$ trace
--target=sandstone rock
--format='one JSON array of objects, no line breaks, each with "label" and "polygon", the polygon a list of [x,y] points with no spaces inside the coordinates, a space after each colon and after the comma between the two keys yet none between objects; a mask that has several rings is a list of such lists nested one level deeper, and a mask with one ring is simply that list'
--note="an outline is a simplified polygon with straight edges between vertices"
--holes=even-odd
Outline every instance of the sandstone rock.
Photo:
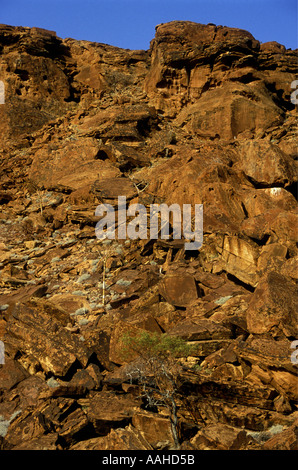
[{"label": "sandstone rock", "polygon": [[32,302],[17,305],[9,319],[6,330],[5,341],[8,350],[13,351],[15,355],[18,350],[25,355],[35,359],[46,372],[50,371],[59,376],[65,375],[71,366],[77,360],[85,366],[91,354],[85,346],[65,328],[69,321],[68,315],[64,311],[46,304],[30,301]]},{"label": "sandstone rock", "polygon": [[[118,175],[119,171],[111,166],[109,162],[99,160],[97,156],[99,151],[99,147],[96,140],[88,137],[79,139],[75,137],[66,141],[63,145],[56,144],[50,144],[36,151],[29,176],[34,182],[40,186],[48,188],[55,187],[57,184],[67,188],[77,189],[87,184],[91,184],[99,178],[113,177]],[[65,173],[65,165],[69,169]]]},{"label": "sandstone rock", "polygon": [[25,446],[25,442],[28,444],[29,441],[41,438],[45,434],[46,434],[52,430],[52,426],[51,422],[47,419],[40,419],[37,413],[33,415],[29,410],[24,412],[15,419],[10,425],[7,433],[5,437],[10,445],[17,446],[21,444]]},{"label": "sandstone rock", "polygon": [[[272,227],[266,227],[267,219],[270,224],[278,212],[282,212],[280,213],[295,211],[297,206],[297,202],[291,193],[280,187],[272,187],[270,188],[247,191],[242,203],[244,203],[248,218],[247,217],[246,222],[253,221],[255,217],[259,217],[259,220],[264,219],[264,226],[265,230]],[[269,218],[271,215],[272,219]]]},{"label": "sandstone rock", "polygon": [[67,416],[66,420],[64,420],[62,425],[59,430],[59,436],[69,444],[75,441],[77,435],[82,432],[87,428],[88,424],[88,420],[85,413],[80,409],[78,408]]},{"label": "sandstone rock", "polygon": [[[181,450],[222,449],[295,449],[296,365],[291,361],[296,334],[297,188],[296,113],[289,84],[296,79],[297,53],[275,42],[260,44],[250,33],[236,28],[175,21],[158,26],[149,51],[131,51],[100,43],[58,38],[54,32],[33,28],[0,25],[1,78],[5,86],[5,104],[1,104],[0,281],[0,338],[5,348],[5,363],[0,366],[0,447],[4,450],[151,450],[171,449],[172,441],[169,424],[161,406],[153,411],[144,410],[138,385],[130,381],[130,371],[141,364],[135,354],[124,358],[123,334],[147,331],[172,334],[188,341],[195,349],[192,356],[182,359],[177,394],[178,425]],[[154,204],[204,204],[203,245],[198,252],[185,252],[184,239],[130,240],[97,240],[95,208],[102,201],[116,206],[118,195],[125,195],[129,203]]]},{"label": "sandstone rock", "polygon": [[281,53],[285,52],[285,46],[275,41],[269,41],[271,42],[266,42],[261,44],[260,46],[260,50],[263,52],[277,53]]},{"label": "sandstone rock", "polygon": [[18,288],[9,293],[1,295],[1,303],[8,306],[8,312],[10,312],[16,303],[21,302],[25,302],[32,299],[37,298],[41,298],[45,296],[47,292],[47,286],[44,284],[39,284],[41,285],[33,286],[29,285]]},{"label": "sandstone rock", "polygon": [[[175,105],[181,106],[181,103],[189,98],[188,94],[190,89],[190,96],[198,97],[208,87],[211,73],[208,63],[210,57],[220,52],[224,35],[229,35],[225,38],[230,44],[239,41],[245,50],[249,42],[256,47],[257,43],[249,33],[238,29],[229,29],[212,25],[202,25],[190,22],[174,21],[170,23],[159,25],[156,29],[156,36],[151,45],[151,69],[146,81],[146,89],[149,95],[155,98],[156,105],[160,109],[167,110],[171,107],[175,109]],[[212,42],[213,48],[203,50],[203,44],[208,40]],[[185,44],[187,44],[188,54],[186,55],[184,51]],[[198,71],[196,65],[204,65]],[[180,41],[183,36],[183,42]]]},{"label": "sandstone rock", "polygon": [[196,450],[239,450],[246,447],[249,441],[245,431],[236,429],[226,425],[222,424],[218,424],[216,425],[210,425],[206,427],[203,431],[199,431],[199,433],[190,441]]},{"label": "sandstone rock", "polygon": [[145,149],[141,143],[139,147],[134,147],[115,142],[111,142],[107,145],[103,145],[100,147],[98,155],[99,155],[100,159],[104,160],[108,159],[112,162],[122,171],[144,166],[149,166],[150,162],[150,156],[146,155]]},{"label": "sandstone rock", "polygon": [[[281,113],[272,100],[265,87],[256,85],[256,80],[260,79],[255,58],[255,53],[259,45],[251,35],[245,31],[234,28],[218,27],[214,25],[201,25],[189,22],[175,21],[158,27],[155,38],[151,45],[151,69],[145,83],[146,89],[155,106],[172,116],[176,114],[185,104],[192,103],[183,109],[179,122],[190,120],[190,129],[199,133],[203,131],[219,137],[231,138],[249,130],[254,133],[256,129],[265,129],[282,121]],[[215,74],[223,78],[222,88],[218,89]],[[202,46],[208,37],[211,42],[210,47]],[[187,43],[187,54],[184,48]],[[195,102],[200,100],[200,106]],[[210,68],[210,61],[214,63]]]},{"label": "sandstone rock", "polygon": [[1,364],[0,375],[0,385],[2,391],[6,390],[10,390],[12,388],[17,384],[29,376],[27,372],[17,361],[12,360],[8,358],[5,361],[5,367]]},{"label": "sandstone rock", "polygon": [[286,246],[276,243],[271,243],[273,244],[265,245],[262,249],[259,257],[257,266],[260,273],[264,273],[266,270],[270,270],[280,271],[281,266],[285,263],[285,259],[288,251]]},{"label": "sandstone rock", "polygon": [[271,271],[261,279],[255,291],[248,308],[247,313],[247,325],[249,333],[260,334],[271,332],[274,335],[282,333],[288,337],[294,336],[297,323],[296,289],[293,283],[287,278],[276,272]]},{"label": "sandstone rock", "polygon": [[109,352],[109,360],[117,364],[124,364],[129,362],[137,356],[137,354],[133,352],[125,345],[124,340],[125,334],[133,337],[143,332],[144,330],[127,322],[119,321],[111,334]]},{"label": "sandstone rock", "polygon": [[261,363],[265,367],[269,367],[287,370],[294,372],[293,366],[289,363],[289,358],[291,354],[290,341],[285,339],[281,339],[278,341],[271,337],[266,336],[258,336],[250,335],[246,342],[241,341],[236,345],[234,345],[236,355],[242,357],[246,356],[250,363],[255,364]]},{"label": "sandstone rock", "polygon": [[108,435],[103,437],[99,437],[80,442],[74,445],[69,449],[73,450],[107,450],[111,451],[136,450],[152,450],[152,448],[148,442],[143,438],[139,432],[130,425],[122,429],[123,428],[119,428],[111,431]]},{"label": "sandstone rock", "polygon": [[159,289],[160,294],[164,297],[167,302],[178,307],[185,307],[190,304],[194,302],[198,297],[198,289],[195,282],[194,278],[190,276],[184,276],[182,277],[178,275],[171,275],[164,278],[161,283]]},{"label": "sandstone rock", "polygon": [[49,433],[51,434],[47,435],[37,438],[34,438],[29,441],[26,441],[19,444],[13,447],[12,450],[23,450],[37,451],[56,450],[60,449],[60,447],[58,443],[58,437],[59,437],[57,433]]},{"label": "sandstone rock", "polygon": [[[6,48],[6,71],[3,77],[5,83],[12,83],[6,87],[6,98],[3,111],[1,115],[1,128],[5,134],[4,142],[8,144],[8,138],[17,141],[27,134],[38,130],[45,124],[59,116],[63,115],[69,108],[67,101],[70,97],[70,89],[68,80],[61,66],[48,56],[51,52],[56,57],[61,41],[54,36],[45,38],[46,48],[42,46],[43,39],[37,36],[34,40],[35,45],[31,47],[33,40],[29,29],[21,31],[12,30],[8,35],[13,43],[23,42],[22,58],[20,58],[18,47],[8,51],[10,45]],[[19,109],[21,113],[14,113],[15,106]]]},{"label": "sandstone rock", "polygon": [[[49,449],[61,449],[61,445],[57,441],[63,442],[63,440],[71,442],[72,437],[85,428],[88,423],[85,414],[78,408],[74,411],[74,400],[66,398],[57,398],[55,400],[43,403],[34,408],[30,407],[19,413],[11,422],[5,437],[9,445],[18,448],[26,450],[40,450],[49,446]],[[60,432],[64,439],[58,439]]]},{"label": "sandstone rock", "polygon": [[150,445],[154,448],[165,446],[169,447],[174,445],[172,433],[169,419],[164,417],[156,416],[156,413],[152,413],[143,411],[134,414],[132,420],[132,425],[137,429]]},{"label": "sandstone rock", "polygon": [[198,358],[202,360],[205,358],[218,351],[229,346],[231,342],[229,339],[211,339],[206,340],[200,340],[196,341],[194,340],[190,343],[193,347],[193,349],[191,353],[193,357]]},{"label": "sandstone rock", "polygon": [[285,185],[285,187],[290,185],[297,180],[297,167],[292,159],[286,155],[275,145],[269,142],[256,140],[243,142],[239,149],[240,160],[238,164],[243,171],[251,180],[255,184],[263,186],[272,186]]},{"label": "sandstone rock", "polygon": [[136,187],[134,185],[129,179],[125,178],[108,178],[101,181],[95,181],[92,189],[99,199],[100,200],[109,203],[110,200],[117,200],[114,202],[118,203],[118,196],[125,196],[127,200],[132,199],[137,193]]},{"label": "sandstone rock", "polygon": [[291,400],[297,400],[298,393],[297,386],[297,377],[293,374],[290,373],[286,371],[272,371],[272,375],[273,377],[272,381],[272,385],[284,395],[288,397],[290,401]]},{"label": "sandstone rock", "polygon": [[189,320],[187,319],[178,323],[180,324],[169,330],[168,329],[168,333],[174,336],[178,336],[188,341],[196,341],[216,339],[226,339],[231,337],[231,332],[226,328],[221,325],[206,319],[197,319]]},{"label": "sandstone rock", "polygon": [[222,254],[224,264],[226,271],[233,275],[237,278],[253,287],[257,285],[259,277],[257,273],[257,261],[259,254],[259,248],[253,242],[235,237],[225,236],[223,242],[222,246],[219,250]]},{"label": "sandstone rock", "polygon": [[92,423],[98,435],[107,435],[113,427],[124,427],[125,424],[128,425],[134,413],[139,407],[141,403],[141,399],[133,398],[126,394],[117,394],[114,392],[103,391],[93,396],[89,403],[89,406],[87,412],[88,418]]},{"label": "sandstone rock", "polygon": [[127,321],[129,324],[137,327],[144,330],[156,333],[162,333],[163,331],[160,325],[159,326],[158,313],[155,317],[150,311],[146,313],[143,311],[144,312],[137,313],[133,315],[131,315]]},{"label": "sandstone rock", "polygon": [[289,259],[283,263],[281,270],[281,274],[285,276],[291,277],[293,279],[297,279],[298,273],[298,258],[297,256]]},{"label": "sandstone rock", "polygon": [[51,395],[51,392],[47,383],[43,378],[36,376],[30,376],[25,378],[12,390],[12,394],[20,409],[24,409],[30,407],[38,406],[43,400]]},{"label": "sandstone rock", "polygon": [[223,325],[231,328],[231,325],[233,325],[232,330],[236,327],[236,329],[233,334],[238,333],[237,328],[238,327],[240,332],[246,331],[246,318],[245,314],[248,307],[248,304],[250,299],[250,295],[246,293],[243,294],[240,294],[230,297],[229,296],[221,298],[214,302],[220,306],[215,309],[213,313],[209,317],[213,322],[217,322]]},{"label": "sandstone rock", "polygon": [[[196,134],[200,132],[201,129],[206,132],[210,132],[221,138],[232,139],[240,135],[245,132],[266,129],[274,125],[279,125],[282,121],[282,116],[278,107],[273,103],[271,99],[266,93],[262,93],[258,90],[248,91],[246,85],[231,83],[225,83],[222,91],[217,88],[208,90],[200,99],[198,103],[190,105],[183,110],[178,118],[178,123],[189,121],[188,129]],[[257,106],[256,102],[263,103]]]},{"label": "sandstone rock", "polygon": [[119,141],[120,139],[123,143],[138,142],[142,142],[149,132],[150,124],[156,121],[156,110],[151,106],[144,104],[138,104],[124,107],[119,106],[115,106],[100,113],[94,114],[81,120],[79,129],[81,133],[95,136],[99,133],[103,138]]},{"label": "sandstone rock", "polygon": [[52,296],[51,295],[50,301],[52,304],[62,309],[70,315],[75,314],[79,309],[83,309],[87,312],[88,312],[90,308],[90,304],[89,303],[84,297],[76,295],[68,294],[57,294]]},{"label": "sandstone rock", "polygon": [[134,305],[134,311],[139,312],[129,317],[129,322],[135,325],[146,330],[152,331],[159,332],[167,331],[179,322],[183,317],[184,319],[184,314],[180,310],[176,310],[174,306],[166,302],[157,302],[153,304],[154,305],[141,307]]},{"label": "sandstone rock", "polygon": [[291,426],[285,430],[268,440],[266,442],[262,447],[265,450],[297,450],[298,446],[297,441],[298,443],[297,434],[297,421]]},{"label": "sandstone rock", "polygon": [[296,212],[292,211],[283,212],[278,209],[272,209],[267,211],[266,211],[261,215],[244,220],[241,225],[241,228],[244,234],[258,241],[262,244],[267,243],[277,243],[286,246],[290,252],[292,257],[296,255],[296,247],[295,247],[297,236],[297,216]]}]

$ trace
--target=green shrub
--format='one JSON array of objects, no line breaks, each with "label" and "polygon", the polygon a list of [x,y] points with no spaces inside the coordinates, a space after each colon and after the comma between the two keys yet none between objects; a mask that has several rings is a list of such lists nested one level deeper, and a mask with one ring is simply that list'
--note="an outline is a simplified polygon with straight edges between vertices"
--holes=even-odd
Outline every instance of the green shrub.
[{"label": "green shrub", "polygon": [[124,334],[122,338],[122,342],[124,346],[124,354],[131,355],[131,352],[136,352],[139,356],[141,360],[137,363],[133,363],[131,368],[128,373],[130,379],[135,381],[139,384],[142,396],[149,407],[166,407],[171,425],[171,430],[175,449],[179,449],[178,426],[178,405],[179,389],[182,367],[179,359],[185,358],[191,354],[193,347],[181,338],[169,335],[142,331],[133,337],[129,334]]},{"label": "green shrub", "polygon": [[122,341],[124,345],[124,352],[131,350],[138,353],[143,359],[154,358],[164,360],[168,360],[172,358],[183,358],[192,354],[193,346],[188,344],[186,341],[179,337],[172,336],[166,333],[162,334],[143,331],[138,334],[134,337],[128,334],[123,334]]}]

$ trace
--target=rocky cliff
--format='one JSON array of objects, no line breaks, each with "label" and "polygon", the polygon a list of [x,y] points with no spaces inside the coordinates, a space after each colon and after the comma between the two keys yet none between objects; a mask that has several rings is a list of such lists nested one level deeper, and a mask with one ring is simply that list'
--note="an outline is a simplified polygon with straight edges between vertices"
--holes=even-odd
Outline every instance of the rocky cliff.
[{"label": "rocky cliff", "polygon": [[[275,42],[261,44],[249,32],[234,28],[177,21],[157,26],[149,51],[130,51],[104,44],[58,38],[54,32],[31,28],[0,25],[0,80],[4,83],[5,103],[0,105],[1,157],[0,224],[0,338],[5,348],[5,363],[0,366],[0,444],[3,449],[172,449],[173,439],[166,407],[146,408],[137,383],[131,383],[128,372],[129,360],[121,355],[123,333],[150,332],[178,337],[195,346],[195,354],[184,359],[177,383],[178,428],[180,449],[297,449],[297,365],[293,359],[293,342],[297,336],[297,165],[297,112],[289,97],[297,68],[297,53]],[[115,204],[118,194],[140,204],[204,204],[204,240],[201,250],[188,253],[180,240],[98,240],[95,235],[95,208],[101,203]]]}]

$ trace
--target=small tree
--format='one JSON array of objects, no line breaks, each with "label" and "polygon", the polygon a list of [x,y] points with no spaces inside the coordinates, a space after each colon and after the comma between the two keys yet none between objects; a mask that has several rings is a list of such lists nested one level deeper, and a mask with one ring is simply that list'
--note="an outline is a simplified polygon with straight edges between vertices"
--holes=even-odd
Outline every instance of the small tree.
[{"label": "small tree", "polygon": [[[100,247],[99,252],[100,255],[102,259],[102,303],[104,307],[106,304],[106,282],[107,266],[107,262],[110,256],[111,257],[114,253],[114,249],[112,245],[107,243],[107,239],[106,242],[103,246]],[[110,243],[112,243],[112,240],[109,240]]]},{"label": "small tree", "polygon": [[178,427],[178,407],[177,403],[180,373],[182,368],[181,359],[190,355],[193,348],[187,342],[180,338],[165,334],[152,333],[145,331],[140,333],[135,338],[126,333],[122,339],[125,346],[124,354],[127,353],[136,352],[140,358],[138,365],[133,365],[127,374],[130,376],[131,381],[136,381],[141,386],[142,392],[142,396],[147,400],[147,406],[153,407],[164,406],[168,409],[171,428],[171,432],[176,450],[179,448]]}]

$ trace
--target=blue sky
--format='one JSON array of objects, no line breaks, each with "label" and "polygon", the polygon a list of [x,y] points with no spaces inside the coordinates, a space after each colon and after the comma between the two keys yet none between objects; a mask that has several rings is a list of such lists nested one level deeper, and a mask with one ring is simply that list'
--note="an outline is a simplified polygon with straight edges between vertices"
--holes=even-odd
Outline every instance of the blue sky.
[{"label": "blue sky", "polygon": [[253,34],[255,38],[262,42],[275,40],[292,49],[297,48],[297,0],[0,0],[0,23],[8,24],[16,26],[36,26],[56,31],[58,36],[64,38],[69,37],[99,42],[130,49],[148,49],[157,24],[175,20],[187,20],[205,24],[210,22],[219,25],[242,28],[247,30]]}]

